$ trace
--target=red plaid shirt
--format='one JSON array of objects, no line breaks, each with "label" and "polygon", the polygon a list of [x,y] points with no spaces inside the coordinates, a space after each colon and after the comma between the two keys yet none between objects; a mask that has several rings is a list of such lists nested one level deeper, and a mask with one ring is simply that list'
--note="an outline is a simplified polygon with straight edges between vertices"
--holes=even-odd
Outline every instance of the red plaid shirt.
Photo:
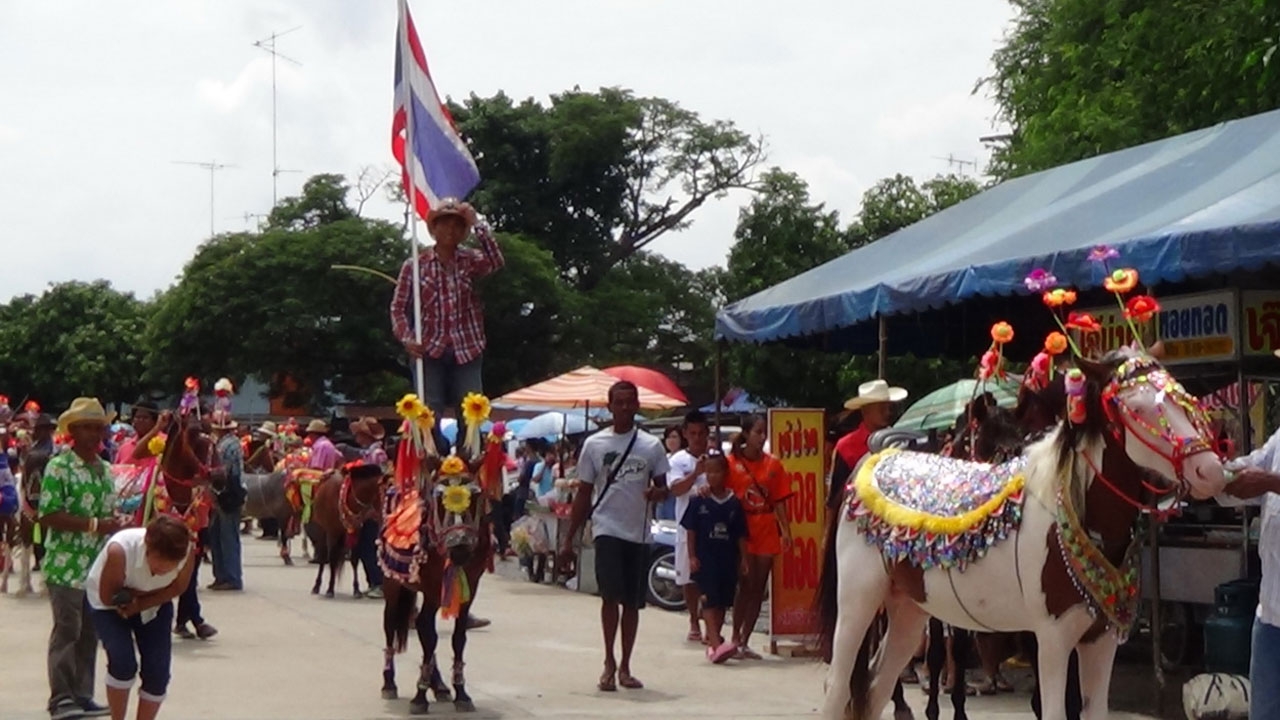
[{"label": "red plaid shirt", "polygon": [[[452,266],[447,265],[439,259],[433,249],[427,248],[418,257],[421,287],[422,340],[426,356],[438,359],[451,348],[458,363],[466,363],[480,356],[486,345],[483,322],[482,305],[474,295],[473,280],[485,276],[504,266],[504,258],[488,227],[480,223],[474,230],[481,248],[458,248]],[[412,298],[412,265],[407,261],[402,265],[390,310],[394,335],[405,345],[414,341]]]}]

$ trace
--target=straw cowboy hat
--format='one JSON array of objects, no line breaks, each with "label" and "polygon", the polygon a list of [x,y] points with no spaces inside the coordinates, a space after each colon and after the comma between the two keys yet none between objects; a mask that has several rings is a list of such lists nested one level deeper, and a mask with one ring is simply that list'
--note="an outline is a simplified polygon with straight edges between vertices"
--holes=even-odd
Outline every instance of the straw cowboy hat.
[{"label": "straw cowboy hat", "polygon": [[331,431],[328,425],[324,420],[318,419],[314,419],[309,422],[305,430],[305,434],[318,434],[327,435]]},{"label": "straw cowboy hat", "polygon": [[443,218],[453,216],[462,218],[465,224],[470,228],[470,221],[462,206],[461,201],[455,198],[443,198],[438,204],[430,209],[426,221],[429,233],[434,234],[434,228],[437,222]]},{"label": "straw cowboy hat", "polygon": [[277,437],[278,433],[278,429],[276,423],[272,421],[266,421],[254,431],[260,434],[273,438]]},{"label": "straw cowboy hat", "polygon": [[66,434],[72,425],[89,423],[106,426],[115,418],[115,413],[107,413],[100,402],[96,398],[80,397],[74,400],[68,409],[59,416],[57,424],[59,434]]},{"label": "straw cowboy hat", "polygon": [[844,408],[848,410],[856,410],[870,404],[889,402],[893,403],[903,401],[908,395],[908,391],[902,388],[889,386],[885,380],[877,379],[860,385],[857,396],[845,402]]},{"label": "straw cowboy hat", "polygon": [[354,434],[365,434],[371,437],[375,440],[380,440],[384,438],[386,433],[385,429],[374,417],[363,417],[350,424],[350,431]]}]

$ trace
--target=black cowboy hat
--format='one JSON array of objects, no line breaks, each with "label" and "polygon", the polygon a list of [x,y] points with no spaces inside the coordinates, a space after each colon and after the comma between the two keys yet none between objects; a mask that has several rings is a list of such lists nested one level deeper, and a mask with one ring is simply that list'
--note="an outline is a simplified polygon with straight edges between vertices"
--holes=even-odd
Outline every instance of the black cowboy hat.
[{"label": "black cowboy hat", "polygon": [[149,412],[154,416],[158,417],[160,412],[159,406],[156,402],[144,398],[137,401],[130,406],[131,415],[135,414],[139,411]]},{"label": "black cowboy hat", "polygon": [[33,429],[51,428],[57,428],[57,421],[52,415],[46,414],[40,414],[37,418],[33,426]]}]

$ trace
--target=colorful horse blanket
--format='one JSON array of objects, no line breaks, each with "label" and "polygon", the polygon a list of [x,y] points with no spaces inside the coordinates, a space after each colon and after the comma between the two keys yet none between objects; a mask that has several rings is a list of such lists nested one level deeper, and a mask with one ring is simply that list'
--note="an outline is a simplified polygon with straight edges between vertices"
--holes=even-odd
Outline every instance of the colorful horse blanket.
[{"label": "colorful horse blanket", "polygon": [[887,563],[906,562],[924,569],[939,567],[963,570],[968,564],[980,558],[1019,526],[1022,515],[1025,457],[997,465],[964,461],[927,453],[887,450],[867,457],[851,482],[846,519],[855,522],[869,544],[878,545]]},{"label": "colorful horse blanket", "polygon": [[422,514],[417,489],[411,487],[401,490],[395,508],[386,516],[379,543],[379,563],[385,574],[404,584],[409,584],[416,573],[423,554],[419,550],[421,540]]}]

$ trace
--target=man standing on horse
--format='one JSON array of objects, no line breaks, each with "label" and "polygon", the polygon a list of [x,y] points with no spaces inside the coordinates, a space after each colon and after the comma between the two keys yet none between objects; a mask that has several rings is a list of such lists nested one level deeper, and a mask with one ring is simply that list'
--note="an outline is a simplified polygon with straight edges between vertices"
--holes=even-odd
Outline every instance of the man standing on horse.
[{"label": "man standing on horse", "polygon": [[[487,223],[480,220],[472,205],[447,197],[429,211],[426,225],[436,244],[402,266],[390,310],[393,331],[411,356],[423,360],[424,401],[433,412],[438,424],[449,408],[456,412],[467,393],[482,393],[481,364],[486,343],[481,302],[475,297],[474,282],[504,266],[504,257]],[[418,262],[420,286],[421,344],[415,340],[412,279],[414,261]],[[448,453],[448,447],[437,426],[436,439],[443,455]],[[479,248],[463,248],[462,244],[473,231]],[[459,427],[459,437],[465,437],[465,430]]]},{"label": "man standing on horse", "polygon": [[829,515],[833,520],[838,517],[846,485],[858,463],[869,451],[869,440],[872,434],[891,425],[894,404],[908,397],[904,388],[890,387],[886,381],[878,379],[860,385],[858,395],[845,403],[845,409],[851,411],[861,410],[861,422],[857,428],[837,441],[833,455],[830,483],[827,504]]},{"label": "man standing on horse", "polygon": [[216,410],[211,419],[211,429],[221,467],[224,472],[225,484],[216,494],[216,508],[209,532],[212,540],[214,581],[208,588],[214,591],[243,590],[240,531],[240,515],[247,496],[242,480],[243,468],[243,455],[241,443],[235,432],[238,425],[231,417],[228,411]]},{"label": "man standing on horse", "polygon": [[80,397],[58,419],[58,430],[72,437],[72,450],[49,459],[41,482],[40,523],[47,529],[43,570],[55,624],[49,642],[48,667],[51,695],[48,707],[52,720],[105,716],[108,712],[93,702],[97,639],[88,615],[83,583],[107,536],[126,526],[128,522],[116,516],[112,504],[114,485],[108,466],[98,455],[110,419],[97,399]]}]

